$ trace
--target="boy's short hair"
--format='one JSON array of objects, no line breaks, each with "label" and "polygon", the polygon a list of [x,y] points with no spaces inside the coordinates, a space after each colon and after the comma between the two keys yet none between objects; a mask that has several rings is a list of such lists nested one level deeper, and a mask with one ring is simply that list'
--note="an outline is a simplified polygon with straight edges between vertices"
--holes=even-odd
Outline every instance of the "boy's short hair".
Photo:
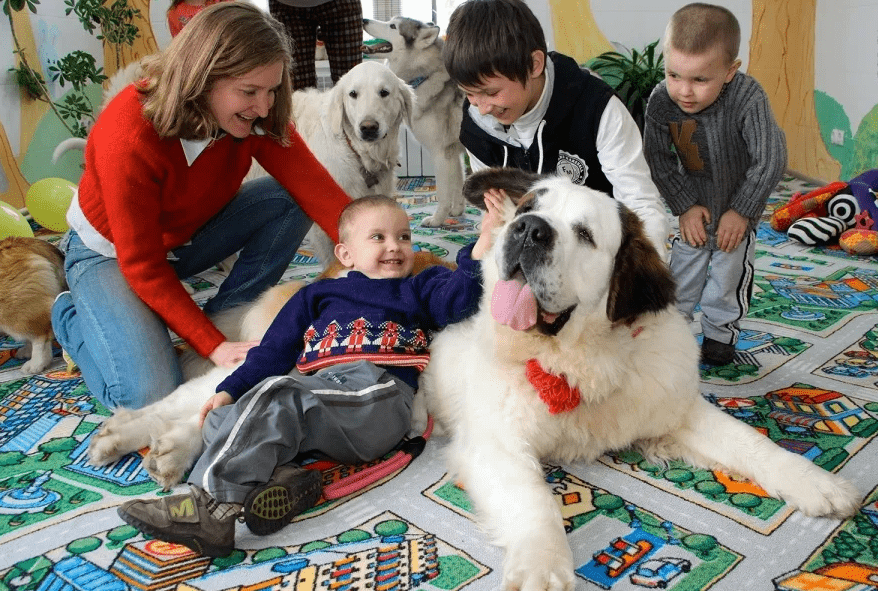
[{"label": "boy's short hair", "polygon": [[681,8],[673,14],[664,34],[664,47],[669,47],[686,54],[703,54],[719,44],[723,48],[730,64],[736,60],[738,56],[741,35],[738,21],[732,12],[723,7],[705,3],[691,3]]},{"label": "boy's short hair", "polygon": [[243,76],[255,69],[279,62],[283,63],[281,86],[276,91],[274,104],[265,119],[258,120],[259,128],[285,145],[290,139],[289,125],[292,111],[292,86],[290,71],[292,60],[292,44],[283,25],[267,13],[246,2],[222,2],[205,8],[192,18],[164,51],[144,58],[142,62],[146,78],[137,87],[145,95],[143,111],[161,137],[178,137],[182,139],[204,139],[216,136],[220,129],[207,104],[207,96],[217,81],[223,78]]},{"label": "boy's short hair", "polygon": [[385,195],[371,195],[355,199],[345,206],[340,215],[337,224],[340,242],[344,242],[348,239],[349,233],[354,224],[359,213],[367,209],[382,207],[387,207],[397,209],[404,212],[404,208],[393,198]]},{"label": "boy's short hair", "polygon": [[525,85],[532,68],[532,55],[535,49],[547,54],[547,47],[543,30],[537,18],[522,0],[466,0],[453,11],[448,25],[443,53],[443,60],[452,80],[462,86],[473,87],[480,85],[484,79],[499,74]]}]

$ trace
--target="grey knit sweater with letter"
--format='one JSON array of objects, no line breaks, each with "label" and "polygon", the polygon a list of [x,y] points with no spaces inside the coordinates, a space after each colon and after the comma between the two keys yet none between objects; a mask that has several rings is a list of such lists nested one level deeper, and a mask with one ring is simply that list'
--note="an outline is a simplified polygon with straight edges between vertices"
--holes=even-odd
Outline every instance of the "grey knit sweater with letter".
[{"label": "grey knit sweater with letter", "polygon": [[720,216],[730,208],[749,220],[754,230],[764,210],[768,196],[782,178],[787,163],[786,138],[775,120],[766,94],[757,81],[748,75],[738,71],[711,106],[696,114],[685,113],[670,98],[663,80],[652,92],[647,109],[644,136],[644,152],[654,180],[663,198],[674,215],[678,216],[694,205],[702,205],[710,211],[711,221],[707,228],[710,248],[716,248],[716,229]]}]

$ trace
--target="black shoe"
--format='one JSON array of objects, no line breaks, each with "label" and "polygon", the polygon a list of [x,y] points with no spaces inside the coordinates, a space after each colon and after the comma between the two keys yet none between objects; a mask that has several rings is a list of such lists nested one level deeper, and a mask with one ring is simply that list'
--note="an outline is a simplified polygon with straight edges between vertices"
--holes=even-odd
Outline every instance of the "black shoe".
[{"label": "black shoe", "polygon": [[316,505],[322,492],[322,476],[319,471],[306,469],[293,465],[284,465],[276,468],[269,482],[250,491],[245,499],[244,506],[244,520],[251,531],[257,535],[267,535],[277,532],[288,524],[299,514]]},{"label": "black shoe", "polygon": [[719,366],[727,365],[733,361],[735,356],[735,344],[722,343],[712,339],[704,337],[701,347],[701,362],[708,365]]},{"label": "black shoe", "polygon": [[142,532],[161,540],[184,545],[205,556],[216,557],[227,557],[234,549],[235,524],[242,506],[217,501],[197,486],[191,485],[189,493],[154,499],[136,499],[128,501],[119,507],[117,511],[123,520]]}]

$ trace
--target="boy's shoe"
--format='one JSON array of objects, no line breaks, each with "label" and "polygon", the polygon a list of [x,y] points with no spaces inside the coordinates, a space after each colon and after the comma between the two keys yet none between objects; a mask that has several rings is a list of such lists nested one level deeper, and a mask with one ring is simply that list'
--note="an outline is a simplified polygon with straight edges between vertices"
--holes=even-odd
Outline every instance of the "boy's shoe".
[{"label": "boy's shoe", "polygon": [[297,516],[318,503],[322,490],[322,474],[317,470],[304,469],[296,465],[289,464],[276,467],[268,482],[251,490],[245,499],[243,513],[245,522],[251,531],[258,535],[267,535],[277,532],[288,524]]},{"label": "boy's shoe", "polygon": [[701,362],[709,365],[720,366],[729,364],[734,360],[735,352],[735,345],[724,343],[705,337],[701,346]]},{"label": "boy's shoe", "polygon": [[118,507],[118,513],[122,519],[142,532],[161,540],[184,545],[203,555],[213,557],[226,557],[234,550],[235,525],[239,515],[241,506],[229,503],[220,503],[199,487],[190,484],[190,493],[148,500],[142,499],[131,500]]}]

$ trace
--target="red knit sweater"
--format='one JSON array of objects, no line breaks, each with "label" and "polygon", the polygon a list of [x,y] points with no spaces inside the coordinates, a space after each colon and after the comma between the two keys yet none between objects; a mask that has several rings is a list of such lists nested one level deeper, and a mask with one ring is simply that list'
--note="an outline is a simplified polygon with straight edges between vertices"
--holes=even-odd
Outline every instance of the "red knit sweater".
[{"label": "red knit sweater", "polygon": [[85,170],[79,185],[78,200],[83,213],[92,226],[115,246],[121,271],[134,292],[167,323],[170,328],[203,356],[209,355],[225,338],[187,294],[166,258],[167,252],[189,241],[195,232],[233,199],[254,158],[285,187],[302,209],[334,239],[338,240],[336,224],[341,210],[350,200],[294,131],[290,147],[284,147],[271,138],[253,134],[241,141],[227,135],[209,145],[189,167],[179,138],[160,138],[151,123],[143,117],[140,95],[132,85],[118,94],[101,114],[89,135],[85,153]]}]

